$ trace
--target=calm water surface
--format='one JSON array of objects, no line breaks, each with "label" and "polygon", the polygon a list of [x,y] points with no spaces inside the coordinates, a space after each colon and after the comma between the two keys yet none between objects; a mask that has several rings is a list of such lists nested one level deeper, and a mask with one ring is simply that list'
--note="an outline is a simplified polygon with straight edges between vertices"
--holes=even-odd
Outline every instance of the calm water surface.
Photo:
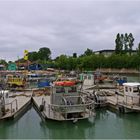
[{"label": "calm water surface", "polygon": [[105,109],[97,110],[96,115],[95,123],[93,123],[93,120],[84,120],[78,121],[75,125],[71,122],[62,122],[48,121],[44,122],[36,112],[33,107],[29,111],[17,120],[10,121],[4,122],[0,122],[0,138],[16,138],[21,139],[19,138],[26,139],[39,139],[43,138],[52,139],[74,139],[72,138],[79,139],[90,139],[97,138],[95,139],[101,138],[99,139],[105,138],[103,139],[116,138],[126,138],[124,139],[131,138],[129,139],[135,138],[140,139],[140,123],[139,125],[140,119],[140,114],[135,113],[131,114],[119,114]]}]

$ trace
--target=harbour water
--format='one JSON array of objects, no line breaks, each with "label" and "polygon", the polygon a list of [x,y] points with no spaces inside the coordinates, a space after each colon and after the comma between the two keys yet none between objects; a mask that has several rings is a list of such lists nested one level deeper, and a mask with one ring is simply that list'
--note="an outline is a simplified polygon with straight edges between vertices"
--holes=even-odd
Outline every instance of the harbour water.
[{"label": "harbour water", "polygon": [[[74,124],[72,121],[68,122],[60,122],[47,120],[46,122],[43,121],[33,107],[32,107],[23,115],[17,119],[15,120],[1,121],[0,124],[0,138],[3,139],[44,139],[42,138],[49,139],[140,139],[140,132],[139,134],[140,126],[139,124],[140,120],[140,113],[136,113],[122,114],[115,112],[112,111],[108,109],[100,109],[96,110],[96,118],[95,120],[89,119],[91,120],[81,120]],[[139,77],[128,77],[128,81],[139,81]]]},{"label": "harbour water", "polygon": [[97,112],[95,122],[92,121],[94,120],[81,120],[74,124],[70,121],[71,122],[61,122],[51,121],[49,120],[45,122],[43,121],[33,108],[32,108],[21,117],[17,120],[11,120],[4,122],[0,122],[0,138],[21,139],[40,139],[44,138],[49,139],[91,139],[117,139],[115,138],[122,139],[128,139],[126,138],[133,139],[140,139],[140,132],[139,134],[140,126],[139,124],[140,120],[140,114],[135,113],[127,114],[119,114],[115,112],[110,111],[106,109],[101,109],[97,110]]}]

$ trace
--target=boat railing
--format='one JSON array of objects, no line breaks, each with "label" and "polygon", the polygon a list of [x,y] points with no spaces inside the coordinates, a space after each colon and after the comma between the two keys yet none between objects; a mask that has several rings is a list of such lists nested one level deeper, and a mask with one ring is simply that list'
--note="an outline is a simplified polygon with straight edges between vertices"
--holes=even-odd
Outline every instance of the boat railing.
[{"label": "boat railing", "polygon": [[66,99],[63,97],[62,98],[66,106],[67,102]]},{"label": "boat railing", "polygon": [[8,112],[12,115],[17,109],[18,111],[18,106],[17,99],[14,99],[12,102],[4,104],[5,108],[5,113]]},{"label": "boat railing", "polygon": [[[130,106],[132,108],[135,106],[140,106],[140,96],[137,96],[127,95],[122,98],[122,96],[117,95],[117,102],[116,100],[117,104],[119,104],[125,106]],[[124,99],[124,97],[125,97],[125,98]]]},{"label": "boat railing", "polygon": [[56,115],[53,115],[54,118],[57,119],[61,119],[63,114],[64,117],[65,115],[65,119],[68,119],[67,116],[68,113],[82,113],[83,116],[81,117],[86,117],[88,114],[88,118],[89,117],[93,115],[94,107],[94,103],[92,100],[91,102],[82,104],[70,105],[61,105],[47,104],[48,111],[49,117],[50,118],[52,117],[51,113],[52,115],[52,113]]}]

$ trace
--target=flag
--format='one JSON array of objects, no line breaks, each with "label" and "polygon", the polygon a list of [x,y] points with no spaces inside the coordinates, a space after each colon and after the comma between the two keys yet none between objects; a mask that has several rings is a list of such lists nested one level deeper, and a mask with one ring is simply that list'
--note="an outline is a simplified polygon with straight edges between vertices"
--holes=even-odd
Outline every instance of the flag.
[{"label": "flag", "polygon": [[28,50],[24,50],[24,53],[25,55],[28,54]]},{"label": "flag", "polygon": [[28,50],[24,50],[24,60],[28,60]]}]

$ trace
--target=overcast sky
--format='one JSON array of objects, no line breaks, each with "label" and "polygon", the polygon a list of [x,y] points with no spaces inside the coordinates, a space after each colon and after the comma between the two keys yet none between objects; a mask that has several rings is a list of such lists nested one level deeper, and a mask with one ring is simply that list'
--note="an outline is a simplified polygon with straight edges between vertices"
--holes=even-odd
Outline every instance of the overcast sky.
[{"label": "overcast sky", "polygon": [[15,1],[11,0],[0,0],[0,59],[12,60],[16,60],[18,55],[21,58],[25,49],[32,51],[38,51],[42,47],[49,47],[52,53],[52,59],[61,54],[72,55],[75,51],[78,55],[83,53],[88,47],[94,51],[104,49],[114,49],[115,45],[114,41],[117,33],[132,33],[135,39],[134,48],[136,48],[140,39],[140,1],[129,0],[114,0],[97,0],[99,1],[91,0],[35,0],[24,0],[20,1],[16,0]]}]

